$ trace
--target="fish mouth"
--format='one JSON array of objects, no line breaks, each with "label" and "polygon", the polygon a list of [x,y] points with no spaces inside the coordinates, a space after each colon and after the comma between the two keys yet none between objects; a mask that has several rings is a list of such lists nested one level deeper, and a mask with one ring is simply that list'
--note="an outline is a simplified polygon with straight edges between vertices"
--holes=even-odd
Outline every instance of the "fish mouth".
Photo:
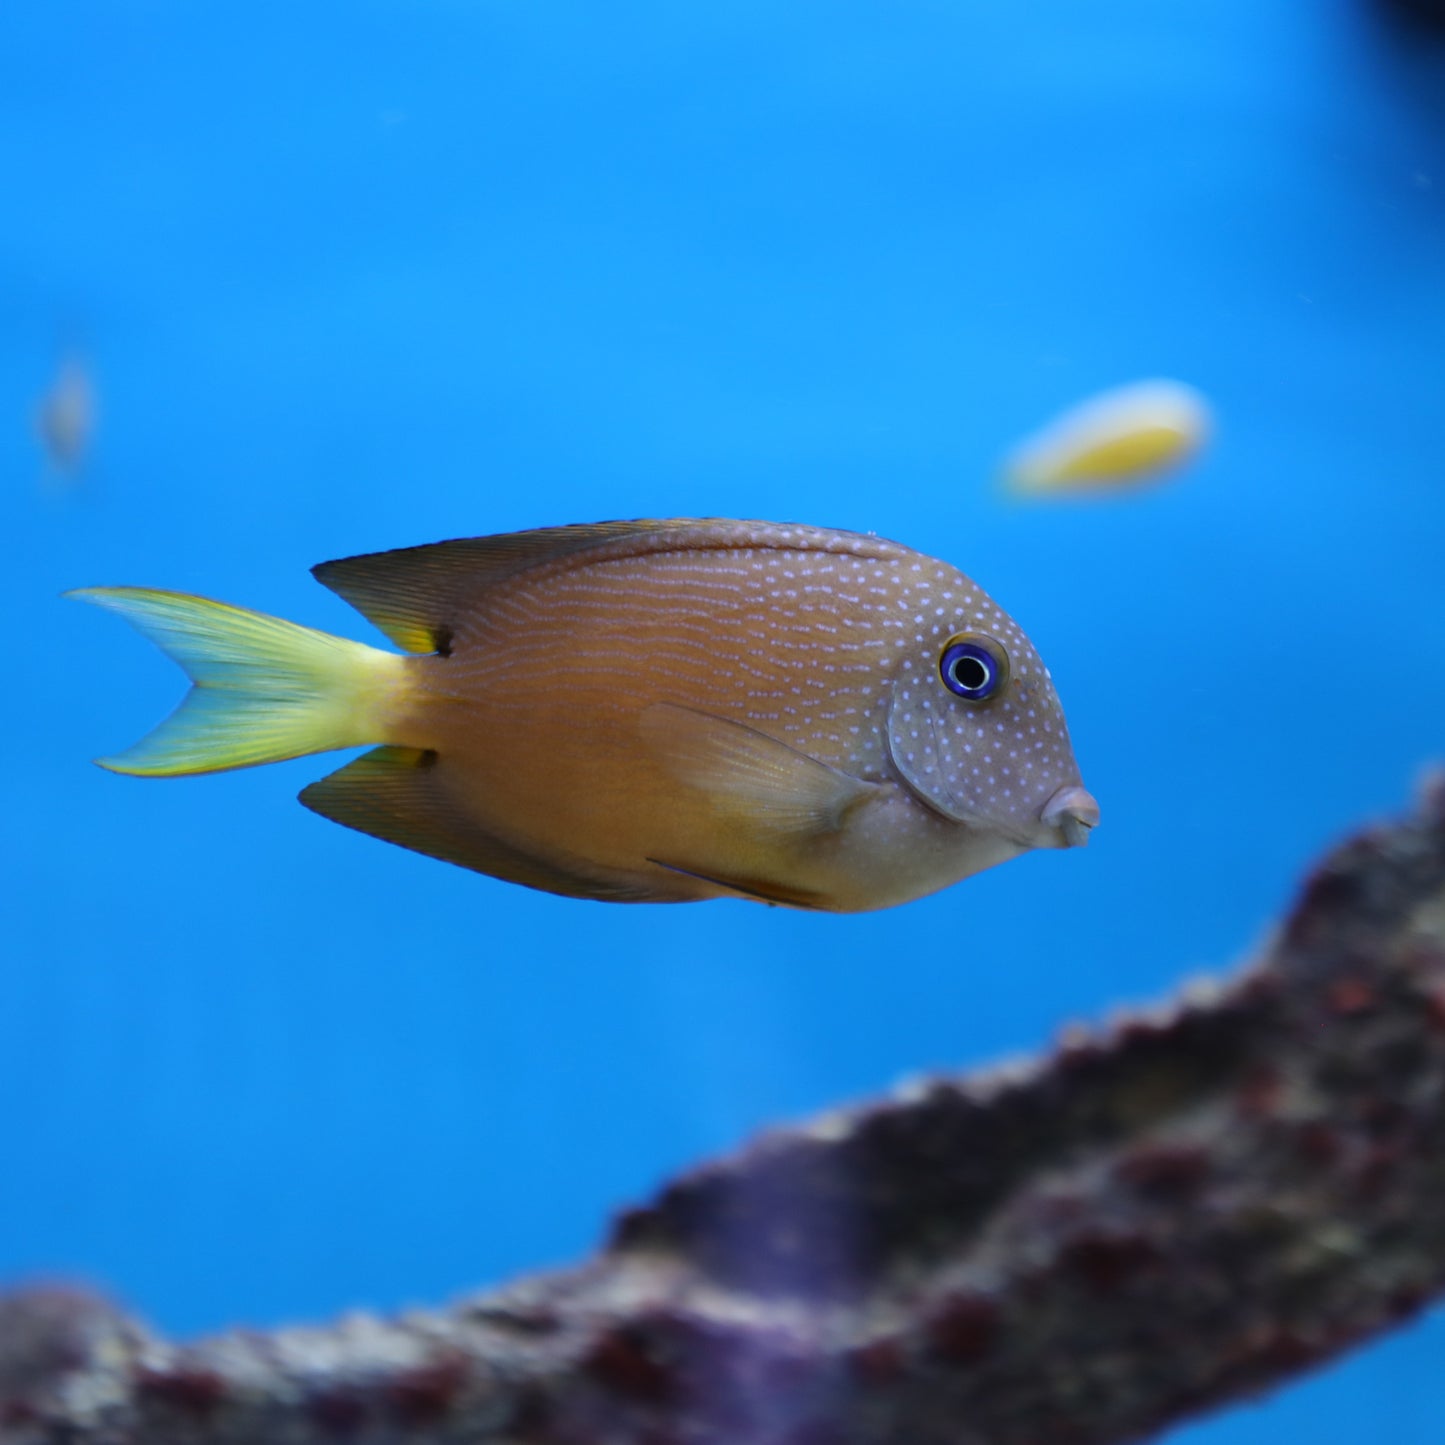
[{"label": "fish mouth", "polygon": [[1086,789],[1076,784],[1059,789],[1045,804],[1040,814],[1041,820],[1046,826],[1059,830],[1065,847],[1081,847],[1087,844],[1090,832],[1098,823],[1100,816],[1099,804]]}]

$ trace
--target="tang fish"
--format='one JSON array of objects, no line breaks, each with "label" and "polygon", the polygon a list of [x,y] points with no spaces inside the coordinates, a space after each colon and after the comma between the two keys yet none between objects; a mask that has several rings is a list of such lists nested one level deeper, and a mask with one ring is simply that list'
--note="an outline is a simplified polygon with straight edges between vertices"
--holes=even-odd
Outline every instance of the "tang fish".
[{"label": "tang fish", "polygon": [[98,761],[115,772],[154,777],[211,772],[364,744],[381,745],[302,791],[300,802],[340,824],[465,867],[557,894],[616,901],[689,901],[732,896],[835,912],[882,908],[927,894],[1030,849],[1084,844],[1099,811],[1082,784],[1051,678],[1020,627],[956,568],[872,535],[762,522],[682,519],[568,526],[422,546],[322,563],[313,574],[370,619],[403,653],[389,652],[201,597],[136,588],[91,588],[66,594],[118,612],[180,663],[195,684],[172,716],[128,752]]},{"label": "tang fish", "polygon": [[1070,493],[1132,489],[1184,464],[1197,453],[1211,431],[1210,408],[1197,390],[1176,381],[1156,380],[1127,385],[1100,394],[1065,412],[1023,444],[1005,466],[1004,480],[1018,494]]}]

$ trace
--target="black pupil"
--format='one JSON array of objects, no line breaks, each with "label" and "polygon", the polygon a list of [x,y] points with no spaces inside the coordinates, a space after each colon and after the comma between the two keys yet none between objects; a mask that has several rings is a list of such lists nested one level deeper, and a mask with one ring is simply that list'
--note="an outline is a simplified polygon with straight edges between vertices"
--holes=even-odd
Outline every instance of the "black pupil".
[{"label": "black pupil", "polygon": [[989,670],[981,660],[968,654],[955,659],[951,670],[954,681],[966,690],[975,691],[982,688],[987,682],[990,675]]}]

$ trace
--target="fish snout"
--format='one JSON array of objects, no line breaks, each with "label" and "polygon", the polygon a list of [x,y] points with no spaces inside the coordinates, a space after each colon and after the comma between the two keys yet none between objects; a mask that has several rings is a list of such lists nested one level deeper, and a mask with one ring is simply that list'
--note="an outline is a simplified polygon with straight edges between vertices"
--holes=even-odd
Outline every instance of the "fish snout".
[{"label": "fish snout", "polygon": [[1090,830],[1097,825],[1100,815],[1099,807],[1093,796],[1081,786],[1071,785],[1058,790],[1045,805],[1041,813],[1041,820],[1046,826],[1058,829],[1062,835],[1063,846],[1070,847],[1087,845]]}]

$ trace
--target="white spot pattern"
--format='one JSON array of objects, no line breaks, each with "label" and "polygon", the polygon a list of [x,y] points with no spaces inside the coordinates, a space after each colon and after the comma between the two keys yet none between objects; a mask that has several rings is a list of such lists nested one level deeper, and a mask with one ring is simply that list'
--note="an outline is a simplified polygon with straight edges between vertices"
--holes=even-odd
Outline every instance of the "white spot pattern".
[{"label": "white spot pattern", "polygon": [[[651,697],[680,702],[747,722],[832,765],[873,781],[901,776],[932,808],[958,820],[1016,835],[1037,824],[1041,807],[1058,788],[1080,781],[1063,715],[1045,671],[1025,633],[976,584],[947,564],[881,539],[819,529],[716,522],[704,541],[681,527],[671,547],[625,540],[598,547],[584,556],[539,566],[496,591],[484,620],[467,619],[475,658],[487,653],[489,637],[527,635],[532,646],[495,649],[487,666],[489,691],[505,706],[508,676],[532,666],[554,633],[575,689],[622,689],[643,704]],[[1008,654],[1012,678],[1003,693],[983,705],[968,703],[945,688],[937,664],[947,637],[965,630],[995,638]],[[519,708],[535,697],[522,687]]]}]

